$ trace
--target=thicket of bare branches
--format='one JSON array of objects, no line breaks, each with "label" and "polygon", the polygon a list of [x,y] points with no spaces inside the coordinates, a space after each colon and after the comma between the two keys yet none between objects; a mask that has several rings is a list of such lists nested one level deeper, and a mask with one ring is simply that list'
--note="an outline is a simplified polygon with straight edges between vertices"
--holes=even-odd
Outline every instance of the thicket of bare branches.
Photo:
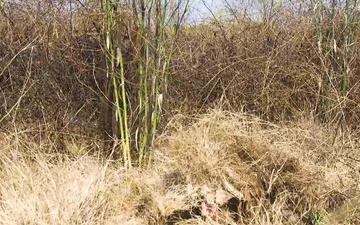
[{"label": "thicket of bare branches", "polygon": [[[223,21],[214,19],[210,22],[196,25],[186,25],[181,28],[171,68],[169,88],[170,101],[165,104],[165,113],[178,109],[196,112],[218,104],[233,110],[245,110],[270,120],[279,121],[297,119],[303,117],[315,117],[318,121],[331,125],[351,125],[354,129],[359,119],[359,81],[357,11],[352,11],[351,30],[351,54],[345,55],[344,34],[344,10],[339,5],[334,16],[330,17],[331,10],[324,9],[321,26],[323,34],[322,54],[319,50],[319,25],[310,3],[277,5],[260,7],[254,3],[250,5],[227,5],[231,13],[231,20]],[[0,20],[0,31],[3,35],[0,42],[0,99],[1,126],[5,127],[15,120],[27,124],[52,124],[58,132],[76,131],[86,134],[99,134],[101,127],[101,104],[99,104],[106,78],[102,48],[103,15],[98,1],[81,4],[77,1],[29,1],[9,1],[2,5]],[[345,93],[340,92],[345,71],[347,75],[347,88]],[[249,15],[251,7],[258,10],[260,16]],[[345,69],[343,62],[345,57],[348,63]],[[332,54],[335,46],[336,55]]]}]

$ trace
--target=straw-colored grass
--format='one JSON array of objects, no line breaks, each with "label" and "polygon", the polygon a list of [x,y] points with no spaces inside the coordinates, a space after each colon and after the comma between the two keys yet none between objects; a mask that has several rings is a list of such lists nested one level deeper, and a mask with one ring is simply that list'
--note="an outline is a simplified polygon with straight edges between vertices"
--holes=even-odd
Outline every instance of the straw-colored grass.
[{"label": "straw-colored grass", "polygon": [[[235,194],[245,203],[240,209],[242,216],[242,224],[307,224],[318,215],[318,224],[335,224],[339,222],[346,224],[359,224],[359,211],[356,204],[359,191],[359,174],[356,162],[358,148],[352,143],[352,137],[338,141],[332,146],[332,134],[308,121],[290,126],[282,126],[263,121],[251,115],[237,114],[221,111],[212,111],[207,114],[190,117],[179,115],[173,118],[169,123],[164,134],[157,139],[154,166],[150,169],[144,170],[136,168],[125,170],[113,162],[102,162],[96,157],[84,154],[80,156],[55,160],[53,155],[46,155],[42,149],[45,141],[23,144],[29,140],[20,133],[5,132],[0,135],[1,166],[0,173],[0,224],[126,224],[164,224],[165,220],[174,210],[185,209],[196,203],[199,191],[209,202],[220,203]],[[67,144],[72,152],[85,152],[86,145],[80,142]],[[204,221],[198,217],[178,224],[217,224],[210,220]],[[225,212],[220,212],[219,224],[236,224],[227,217]]]}]

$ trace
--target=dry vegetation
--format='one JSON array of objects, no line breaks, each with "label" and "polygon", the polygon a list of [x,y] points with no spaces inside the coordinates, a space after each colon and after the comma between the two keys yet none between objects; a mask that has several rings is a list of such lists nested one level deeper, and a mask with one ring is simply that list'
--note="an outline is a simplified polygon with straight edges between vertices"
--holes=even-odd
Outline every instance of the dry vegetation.
[{"label": "dry vegetation", "polygon": [[[261,22],[244,18],[228,23],[220,21],[194,26],[182,26],[174,54],[160,135],[156,140],[154,164],[150,168],[125,170],[118,161],[105,160],[101,151],[103,124],[101,99],[106,85],[103,48],[103,15],[97,1],[88,1],[87,5],[80,5],[69,14],[62,1],[35,1],[22,1],[9,1],[0,7],[0,33],[4,34],[0,42],[0,224],[169,224],[174,212],[195,207],[202,201],[220,208],[215,222],[210,218],[195,217],[177,224],[304,224],[309,225],[360,224],[360,199],[359,106],[359,64],[357,23],[354,23],[352,53],[349,63],[348,89],[344,96],[340,92],[345,47],[341,45],[343,17],[340,11],[336,18],[338,58],[334,59],[318,52],[316,27],[309,12],[290,11],[286,8],[277,10],[270,21]],[[239,211],[240,221],[234,222],[226,209],[220,206],[234,195],[240,200]],[[125,57],[129,77],[134,73],[131,28],[131,17],[129,23],[126,46],[130,49]],[[324,21],[325,34],[324,51],[331,51],[330,22]],[[330,84],[324,81],[329,75],[334,75]]]},{"label": "dry vegetation", "polygon": [[[79,154],[73,158],[56,157],[52,154],[43,153],[43,141],[35,143],[29,140],[24,133],[1,133],[1,168],[0,177],[1,203],[0,224],[164,224],[166,218],[175,210],[186,209],[197,203],[199,195],[196,189],[201,189],[200,193],[210,202],[220,203],[230,196],[235,195],[240,196],[243,202],[240,208],[242,224],[322,224],[311,222],[317,214],[321,216],[321,221],[332,221],[325,224],[359,224],[359,211],[356,204],[346,204],[352,199],[358,202],[359,165],[353,158],[358,150],[350,142],[332,144],[332,135],[308,121],[290,126],[279,126],[243,113],[232,113],[224,111],[212,111],[207,114],[191,117],[180,115],[173,118],[169,123],[165,133],[159,138],[154,166],[150,169],[144,170],[134,169],[127,171],[110,162],[101,162],[98,157],[87,156],[88,145],[80,142],[66,143],[66,147]],[[220,224],[235,224],[222,210],[219,215]],[[211,220],[204,221],[195,218],[186,224],[213,224]]]}]

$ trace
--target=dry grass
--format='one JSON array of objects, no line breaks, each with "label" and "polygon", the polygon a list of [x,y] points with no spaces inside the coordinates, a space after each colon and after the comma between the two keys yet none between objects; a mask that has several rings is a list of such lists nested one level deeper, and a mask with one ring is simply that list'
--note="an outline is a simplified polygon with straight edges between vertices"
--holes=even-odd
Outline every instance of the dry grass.
[{"label": "dry grass", "polygon": [[[303,121],[297,125],[283,126],[272,124],[250,115],[218,111],[213,111],[206,114],[190,117],[179,115],[173,118],[168,125],[165,133],[157,140],[156,160],[154,166],[147,170],[134,169],[125,172],[118,163],[102,162],[96,157],[85,154],[87,146],[80,141],[66,144],[75,153],[77,148],[80,156],[69,158],[44,154],[44,141],[29,143],[23,133],[2,133],[0,145],[1,155],[0,186],[0,224],[163,224],[165,217],[171,214],[174,210],[185,209],[197,203],[199,192],[210,202],[220,203],[230,196],[236,195],[242,199],[243,203],[240,209],[243,224],[311,224],[310,220],[316,213],[332,221],[322,224],[359,224],[359,210],[356,209],[359,195],[359,169],[354,158],[359,161],[358,148],[345,141],[338,141],[332,146],[332,134],[310,122]],[[185,222],[189,224],[215,224],[211,220],[203,221],[197,218]],[[224,213],[220,213],[220,224],[234,224]]]},{"label": "dry grass", "polygon": [[[7,115],[0,126],[0,159],[0,224],[161,224],[174,210],[185,209],[198,203],[200,195],[217,205],[234,195],[242,200],[240,212],[243,224],[344,224],[359,224],[359,146],[358,141],[359,101],[359,30],[354,31],[355,49],[350,67],[352,73],[349,79],[349,93],[342,104],[336,88],[324,87],[322,96],[318,96],[319,82],[326,71],[333,71],[331,60],[322,58],[317,53],[316,27],[311,20],[311,16],[297,17],[285,9],[270,23],[242,20],[236,23],[206,24],[183,29],[177,43],[172,66],[168,102],[164,103],[165,121],[169,119],[164,132],[157,140],[155,163],[151,169],[124,171],[119,163],[103,162],[101,156],[96,156],[101,145],[95,140],[102,131],[102,107],[99,103],[106,83],[101,37],[102,16],[97,5],[80,6],[73,15],[49,5],[47,1],[28,1],[8,4],[0,16],[0,31],[5,34],[0,43],[0,119]],[[267,122],[249,114],[215,111],[195,116],[173,115],[173,110],[203,112],[220,102],[227,110],[252,112]],[[343,129],[353,133],[335,133],[333,126],[340,114],[346,117]],[[219,214],[221,224],[233,224],[224,211]],[[133,61],[129,52],[127,75],[133,76]],[[183,223],[208,224],[214,223],[196,218]],[[338,38],[341,38],[341,19],[337,27]],[[318,100],[325,100],[326,105],[318,108]],[[323,126],[316,125],[315,121],[323,121]],[[341,56],[336,63],[343,62]],[[130,48],[132,42],[130,34],[129,41]]]}]

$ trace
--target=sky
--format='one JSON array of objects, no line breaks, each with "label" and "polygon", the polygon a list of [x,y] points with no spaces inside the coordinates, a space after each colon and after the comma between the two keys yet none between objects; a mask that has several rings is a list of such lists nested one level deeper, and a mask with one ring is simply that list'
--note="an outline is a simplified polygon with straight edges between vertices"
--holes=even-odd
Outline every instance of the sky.
[{"label": "sky", "polygon": [[198,22],[207,17],[211,16],[211,11],[210,13],[209,9],[214,13],[216,14],[219,9],[224,8],[224,4],[222,0],[190,0],[191,2],[191,10],[189,16],[190,23],[197,21]]}]

